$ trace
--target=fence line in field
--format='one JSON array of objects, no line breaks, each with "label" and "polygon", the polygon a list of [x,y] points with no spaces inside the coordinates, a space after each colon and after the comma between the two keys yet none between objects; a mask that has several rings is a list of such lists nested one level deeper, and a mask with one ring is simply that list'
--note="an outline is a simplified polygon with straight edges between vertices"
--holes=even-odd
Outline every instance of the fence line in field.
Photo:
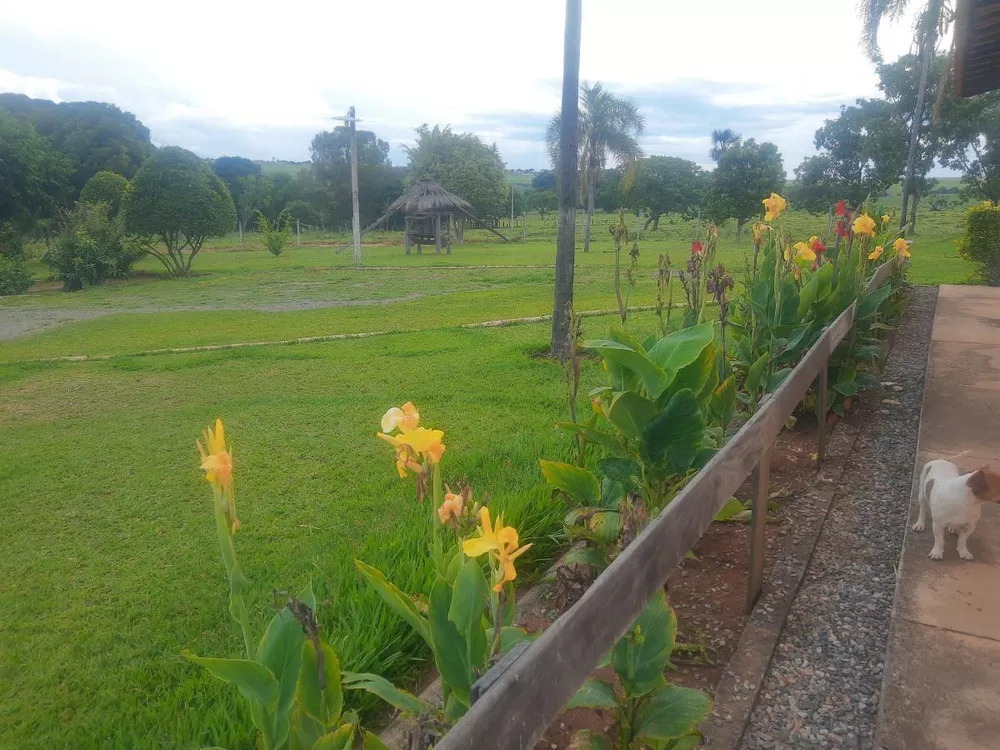
[{"label": "fence line in field", "polygon": [[[522,750],[532,747],[616,642],[627,632],[652,596],[663,587],[672,571],[708,528],[718,512],[750,473],[754,474],[748,604],[752,607],[760,592],[763,578],[769,459],[774,440],[814,380],[818,380],[817,413],[825,417],[828,361],[837,346],[853,327],[856,301],[830,324],[778,389],[767,395],[756,412],[737,433],[594,582],[582,597],[517,657],[500,661],[479,683],[490,686],[436,746],[437,750]],[[870,292],[883,284],[892,274],[893,260],[879,267],[865,290]],[[819,419],[819,462],[825,448],[825,418]]]}]

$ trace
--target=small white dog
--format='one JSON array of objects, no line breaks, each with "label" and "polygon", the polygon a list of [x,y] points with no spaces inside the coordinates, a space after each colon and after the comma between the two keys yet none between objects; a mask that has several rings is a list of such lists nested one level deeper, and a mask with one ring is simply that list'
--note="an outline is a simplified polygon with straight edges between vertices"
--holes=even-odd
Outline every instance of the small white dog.
[{"label": "small white dog", "polygon": [[944,538],[946,530],[958,534],[957,549],[959,556],[965,560],[972,560],[973,556],[967,548],[967,540],[974,530],[980,518],[982,502],[1000,502],[1000,474],[985,467],[971,473],[963,474],[957,466],[946,460],[932,460],[925,465],[921,473],[918,496],[920,506],[918,519],[912,527],[914,531],[923,531],[926,527],[926,516],[930,513],[934,538],[934,545],[928,556],[936,561],[942,559],[944,552]]}]

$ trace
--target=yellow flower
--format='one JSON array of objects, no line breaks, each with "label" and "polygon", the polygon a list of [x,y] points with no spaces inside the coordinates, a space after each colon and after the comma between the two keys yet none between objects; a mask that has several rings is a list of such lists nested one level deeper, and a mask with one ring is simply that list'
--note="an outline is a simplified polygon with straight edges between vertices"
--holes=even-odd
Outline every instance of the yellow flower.
[{"label": "yellow flower", "polygon": [[419,413],[412,402],[408,402],[401,407],[392,407],[384,414],[381,420],[382,433],[391,433],[398,427],[400,431],[405,433],[418,428],[420,417]]},{"label": "yellow flower", "polygon": [[766,210],[764,221],[769,222],[778,217],[787,207],[787,201],[781,196],[776,193],[772,192],[769,198],[763,199],[762,202]]},{"label": "yellow flower", "polygon": [[791,262],[792,258],[792,250],[791,246],[786,246],[783,252],[783,257],[786,262]]},{"label": "yellow flower", "polygon": [[898,256],[906,258],[911,258],[910,247],[912,243],[901,237],[896,239],[893,245],[894,250]]},{"label": "yellow flower", "polygon": [[418,427],[409,432],[394,436],[378,432],[377,437],[387,442],[395,448],[397,453],[397,470],[401,478],[405,478],[407,469],[416,473],[420,473],[424,470],[420,462],[425,459],[434,464],[438,463],[446,449],[441,440],[443,436],[443,431]]},{"label": "yellow flower", "polygon": [[793,247],[796,253],[798,259],[811,262],[816,260],[817,255],[810,245],[808,243],[799,241]]},{"label": "yellow flower", "polygon": [[465,505],[465,497],[461,494],[455,494],[448,491],[444,497],[442,504],[438,509],[438,514],[442,524],[447,523],[450,519],[459,517],[463,514]]},{"label": "yellow flower", "polygon": [[887,214],[881,217],[881,220],[883,224],[888,224],[891,220],[891,216]]},{"label": "yellow flower", "polygon": [[204,432],[204,447],[200,441],[195,442],[201,458],[200,468],[205,471],[205,478],[212,486],[215,491],[225,496],[227,501],[227,510],[231,526],[232,534],[236,532],[240,524],[236,516],[233,491],[233,470],[232,453],[225,441],[224,425],[221,419],[216,419],[215,429],[207,428]]},{"label": "yellow flower", "polygon": [[981,205],[984,207],[992,207],[993,205],[992,201],[988,200],[984,200]]},{"label": "yellow flower", "polygon": [[753,241],[758,244],[762,241],[763,235],[765,231],[769,231],[772,229],[769,225],[758,222],[754,222],[751,226],[753,237]]},{"label": "yellow flower", "polygon": [[518,547],[519,539],[517,531],[512,527],[503,525],[502,515],[497,517],[495,529],[491,523],[488,507],[483,507],[480,513],[481,526],[477,527],[478,536],[471,537],[463,542],[463,552],[468,557],[477,557],[487,553],[496,563],[493,590],[501,592],[505,583],[516,579],[515,560],[533,545],[529,544]]},{"label": "yellow flower", "polygon": [[869,253],[868,258],[870,260],[877,260],[883,254],[884,248],[882,245],[877,245],[871,253]]},{"label": "yellow flower", "polygon": [[876,223],[872,218],[865,213],[861,215],[854,221],[853,228],[854,233],[857,235],[873,237],[875,234]]}]

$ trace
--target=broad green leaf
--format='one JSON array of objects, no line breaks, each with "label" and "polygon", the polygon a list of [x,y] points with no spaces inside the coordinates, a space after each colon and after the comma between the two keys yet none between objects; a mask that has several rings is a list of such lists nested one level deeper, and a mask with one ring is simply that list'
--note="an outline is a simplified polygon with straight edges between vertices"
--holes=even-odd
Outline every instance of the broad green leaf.
[{"label": "broad green leaf", "polygon": [[893,290],[890,285],[885,285],[868,294],[863,296],[859,302],[855,317],[856,321],[861,321],[874,314],[877,310],[893,292]]},{"label": "broad green leaf", "polygon": [[621,514],[616,511],[604,511],[594,514],[589,523],[589,527],[595,538],[599,542],[603,544],[609,544],[617,540],[621,532],[622,525],[621,520]]},{"label": "broad green leaf", "polygon": [[597,472],[602,476],[612,479],[626,486],[632,486],[641,475],[641,466],[633,460],[622,458],[604,458],[597,462],[596,467]]},{"label": "broad green leaf", "polygon": [[866,345],[857,347],[854,351],[854,356],[858,359],[881,358],[884,352],[883,348],[881,346],[873,344]]},{"label": "broad green leaf", "polygon": [[709,412],[713,422],[725,429],[732,420],[735,412],[735,406],[737,391],[737,382],[736,375],[731,375],[714,389],[709,406]]},{"label": "broad green leaf", "polygon": [[[810,276],[809,280],[802,287],[799,294],[797,313],[796,316],[798,320],[802,320],[811,309],[816,300],[822,281],[819,270]],[[832,272],[832,265],[830,267]]]},{"label": "broad green leaf", "polygon": [[698,732],[685,736],[676,739],[668,746],[667,750],[693,750],[703,743],[703,736]]},{"label": "broad green leaf", "polygon": [[395,708],[412,717],[417,717],[423,714],[433,715],[437,713],[429,704],[412,694],[397,688],[384,678],[378,675],[367,673],[356,673],[344,671],[342,675],[345,688],[363,690],[377,696]]},{"label": "broad green leaf", "polygon": [[624,449],[618,439],[613,435],[600,431],[588,426],[575,423],[557,423],[556,426],[577,434],[587,442],[604,447],[616,454],[620,455],[624,453]]},{"label": "broad green leaf", "polygon": [[362,750],[389,750],[389,748],[374,734],[366,730],[363,730],[363,741]]},{"label": "broad green leaf", "polygon": [[855,380],[851,380],[847,381],[842,381],[832,385],[832,389],[846,397],[851,397],[856,395],[859,390],[859,383]]},{"label": "broad green leaf", "polygon": [[608,739],[593,730],[581,730],[574,735],[567,750],[612,750],[612,746]]},{"label": "broad green leaf", "polygon": [[488,645],[483,624],[483,614],[488,606],[489,594],[489,586],[479,561],[475,559],[469,559],[462,567],[456,578],[448,617],[462,635],[468,648],[467,659],[469,664],[475,667],[484,666],[488,656]]},{"label": "broad green leaf", "polygon": [[449,617],[451,608],[452,592],[451,587],[439,577],[433,585],[429,601],[429,622],[436,665],[443,681],[460,699],[467,708],[470,700],[469,691],[474,680],[468,660],[468,652],[466,640]]},{"label": "broad green leaf", "polygon": [[[500,653],[503,654],[519,643],[531,642],[537,639],[541,633],[528,633],[522,629],[511,625],[501,626],[501,632]],[[486,628],[487,639],[491,642],[493,635],[493,628]]]},{"label": "broad green leaf", "polygon": [[735,498],[730,498],[723,507],[716,515],[714,520],[721,522],[726,521],[744,510],[744,507],[742,502]]},{"label": "broad green leaf", "polygon": [[601,492],[600,507],[606,509],[618,509],[626,493],[625,487],[620,483],[612,479],[605,477],[601,482]]},{"label": "broad green leaf", "polygon": [[663,672],[669,662],[676,638],[677,622],[676,615],[667,602],[665,595],[660,590],[650,601],[630,630],[615,646],[612,653],[612,664],[627,696],[634,698],[641,697],[663,684]]},{"label": "broad green leaf", "polygon": [[782,385],[782,384],[793,371],[793,368],[782,368],[771,375],[767,384],[767,392],[772,392]]},{"label": "broad green leaf", "polygon": [[279,685],[278,701],[275,712],[275,744],[280,745],[287,739],[288,726],[288,714],[296,691],[302,660],[302,646],[304,639],[302,627],[290,610],[286,607],[272,618],[259,644],[257,655],[259,661],[277,678]]},{"label": "broad green leaf", "polygon": [[717,455],[720,449],[712,447],[700,449],[691,464],[691,469],[701,470]]},{"label": "broad green leaf", "polygon": [[765,351],[751,366],[748,372],[745,385],[747,391],[751,394],[755,394],[760,393],[763,385],[763,380],[771,354],[769,351]]},{"label": "broad green leaf", "polygon": [[322,723],[325,727],[335,723],[339,720],[343,705],[343,697],[339,659],[334,649],[324,642],[320,641],[323,662],[324,690],[319,689],[319,663],[314,643],[307,638],[302,645],[302,664],[296,690],[297,701],[307,715]]},{"label": "broad green leaf", "polygon": [[290,718],[290,726],[288,742],[289,750],[310,750],[319,739],[326,732],[326,726],[321,722],[307,715],[299,702],[293,704]]},{"label": "broad green leaf", "polygon": [[608,563],[607,557],[600,548],[592,546],[585,546],[581,547],[575,547],[568,551],[563,557],[561,561],[564,565],[575,564],[583,564],[593,567],[598,570],[602,570],[607,567]]},{"label": "broad green leaf", "polygon": [[633,391],[625,391],[614,398],[608,411],[608,420],[613,424],[627,437],[631,439],[637,438],[645,428],[656,412],[656,404]]},{"label": "broad green leaf", "polygon": [[682,473],[688,469],[699,452],[705,427],[703,417],[693,393],[687,388],[676,393],[662,411],[652,420],[643,434],[640,444],[640,453],[647,464],[659,467],[665,467],[669,472]]},{"label": "broad green leaf", "polygon": [[608,361],[633,372],[639,377],[649,397],[655,399],[670,382],[664,369],[650,360],[644,352],[640,352],[627,345],[609,340],[596,340],[583,343],[584,348],[596,351],[605,357]]},{"label": "broad green leaf", "polygon": [[355,560],[355,564],[361,574],[389,607],[394,612],[411,626],[425,641],[429,646],[433,646],[428,622],[418,611],[412,599],[397,588],[378,570],[359,560]]},{"label": "broad green leaf", "polygon": [[799,305],[799,292],[794,283],[790,282],[783,282],[782,289],[781,308],[779,322],[781,326],[794,326],[799,320],[797,313]]},{"label": "broad green leaf", "polygon": [[351,750],[353,744],[353,740],[357,727],[353,724],[346,724],[339,727],[335,732],[325,735],[319,739],[313,747],[313,750]]},{"label": "broad green leaf", "polygon": [[310,580],[298,595],[299,601],[305,604],[314,612],[316,612],[316,600],[312,585],[312,581]]},{"label": "broad green leaf", "polygon": [[653,695],[642,716],[637,734],[644,739],[662,741],[687,734],[708,717],[712,707],[712,700],[706,693],[695,689],[666,685]]},{"label": "broad green leaf", "polygon": [[590,506],[596,506],[600,504],[601,490],[598,478],[588,470],[571,464],[543,459],[539,463],[543,474],[550,485],[566,493],[575,503]]},{"label": "broad green leaf", "polygon": [[687,388],[693,392],[700,402],[709,395],[718,383],[718,375],[716,367],[715,347],[713,343],[709,342],[694,361],[688,364],[678,371],[676,376],[668,389],[661,395],[660,402],[663,403],[667,401],[668,397],[681,390]]},{"label": "broad green leaf", "polygon": [[861,389],[872,390],[881,390],[883,387],[881,382],[877,377],[866,371],[860,371],[857,374],[855,379]]},{"label": "broad green leaf", "polygon": [[591,678],[587,680],[572,697],[567,705],[567,709],[581,708],[614,710],[617,706],[617,699],[612,686],[603,680]]},{"label": "broad green leaf", "polygon": [[259,662],[242,659],[229,659],[200,657],[186,650],[181,652],[183,657],[203,667],[214,676],[222,680],[236,685],[242,695],[249,700],[257,702],[269,712],[273,711],[277,703],[279,688],[278,681],[268,668]]},{"label": "broad green leaf", "polygon": [[648,355],[650,359],[665,371],[676,373],[697,360],[703,351],[714,339],[714,323],[703,323],[676,331],[661,339],[649,350]]}]

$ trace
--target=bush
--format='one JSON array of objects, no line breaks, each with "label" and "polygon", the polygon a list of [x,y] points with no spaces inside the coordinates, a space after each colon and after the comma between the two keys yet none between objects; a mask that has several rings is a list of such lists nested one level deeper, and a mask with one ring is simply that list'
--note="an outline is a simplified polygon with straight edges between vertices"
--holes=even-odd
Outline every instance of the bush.
[{"label": "bush", "polygon": [[60,232],[53,246],[42,258],[63,282],[67,291],[81,290],[85,285],[96,285],[108,278],[124,278],[130,274],[132,265],[142,255],[142,250],[134,240],[126,236],[122,218],[109,216],[106,203],[87,203],[81,201],[63,216]]},{"label": "bush", "polygon": [[281,254],[292,235],[291,218],[286,208],[273,222],[269,221],[265,215],[258,210],[257,215],[258,229],[262,236],[265,248],[276,257]]},{"label": "bush", "polygon": [[106,170],[98,172],[88,180],[81,190],[80,201],[88,203],[106,203],[108,214],[116,217],[128,187],[128,181],[121,175]]},{"label": "bush", "polygon": [[26,293],[33,281],[25,266],[26,255],[20,235],[16,231],[10,223],[0,224],[0,296]]},{"label": "bush", "polygon": [[1000,286],[1000,206],[987,203],[969,209],[966,215],[966,233],[958,240],[958,251],[961,256],[975,265],[980,278],[991,286]]}]

